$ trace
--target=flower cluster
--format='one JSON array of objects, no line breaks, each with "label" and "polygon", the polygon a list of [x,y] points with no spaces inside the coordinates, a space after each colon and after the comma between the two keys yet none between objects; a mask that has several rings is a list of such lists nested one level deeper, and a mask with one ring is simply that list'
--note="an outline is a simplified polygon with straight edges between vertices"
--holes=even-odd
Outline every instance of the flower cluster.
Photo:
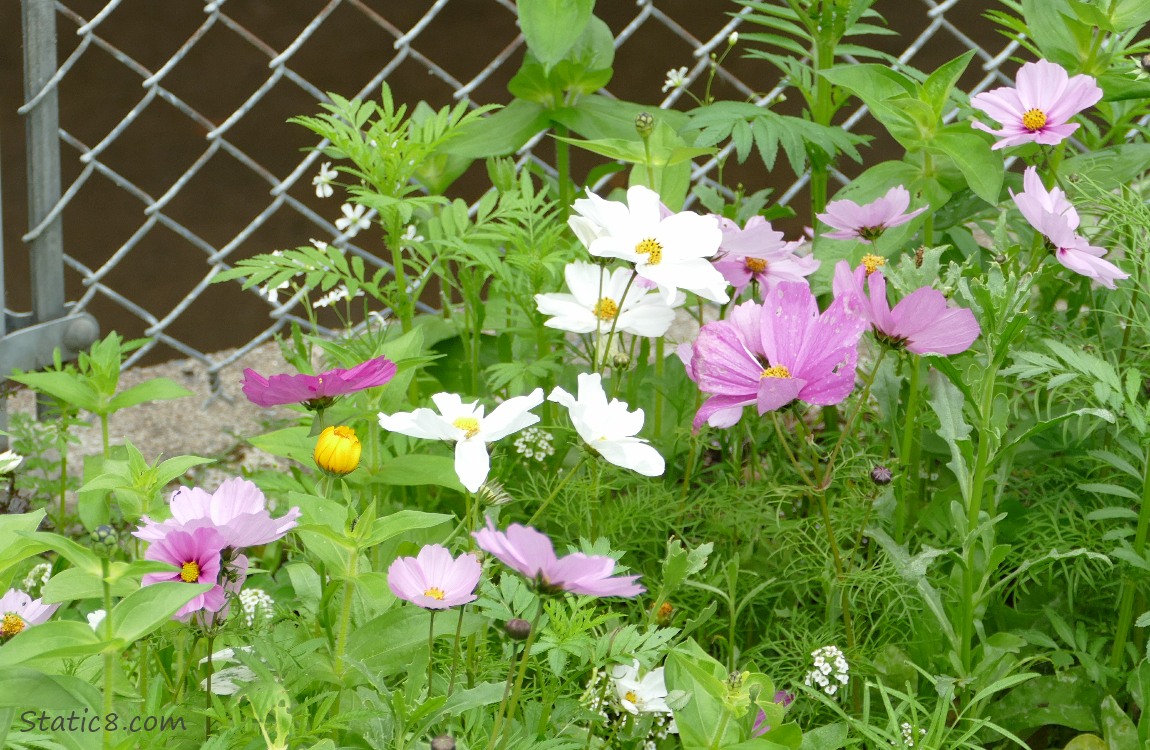
[{"label": "flower cluster", "polygon": [[261,588],[247,588],[240,592],[238,597],[241,609],[243,613],[246,627],[253,627],[258,619],[271,620],[274,616],[274,599]]},{"label": "flower cluster", "polygon": [[829,696],[835,695],[839,688],[846,685],[849,680],[849,665],[841,651],[833,645],[819,648],[812,652],[813,662],[813,669],[807,673],[804,679],[804,684],[808,686],[817,685],[823,692]]},{"label": "flower cluster", "polygon": [[516,453],[530,459],[542,461],[554,454],[555,450],[552,444],[553,438],[550,433],[535,427],[529,427],[520,432],[513,443]]},{"label": "flower cluster", "polygon": [[[910,722],[902,722],[900,727],[902,738],[902,746],[906,748],[914,748],[916,739],[920,739],[927,734],[926,728],[918,728],[916,737],[915,727]],[[896,741],[891,740],[891,745],[897,747]]]},{"label": "flower cluster", "polygon": [[25,576],[22,582],[23,590],[31,595],[40,592],[44,585],[48,583],[52,572],[52,564],[48,562],[42,562],[34,566]]}]

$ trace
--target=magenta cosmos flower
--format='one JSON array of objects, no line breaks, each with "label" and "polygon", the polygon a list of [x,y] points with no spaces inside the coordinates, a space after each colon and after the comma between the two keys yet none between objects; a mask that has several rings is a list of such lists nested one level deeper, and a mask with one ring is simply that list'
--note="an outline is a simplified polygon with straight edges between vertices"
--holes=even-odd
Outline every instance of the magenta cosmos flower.
[{"label": "magenta cosmos flower", "polygon": [[1115,281],[1125,279],[1130,276],[1110,262],[1101,258],[1107,252],[1102,248],[1090,245],[1086,239],[1075,232],[1080,222],[1079,215],[1062,190],[1058,186],[1046,191],[1034,167],[1028,167],[1024,173],[1024,191],[1018,194],[1011,192],[1013,199],[1023,215],[1034,228],[1045,236],[1054,249],[1054,255],[1057,261],[1074,272],[1095,280],[1110,289],[1116,288]]},{"label": "magenta cosmos flower", "polygon": [[30,626],[41,624],[47,621],[58,608],[60,604],[45,605],[41,599],[33,599],[26,593],[17,589],[10,589],[0,600],[0,642],[15,636]]},{"label": "magenta cosmos flower", "polygon": [[281,374],[266,378],[250,368],[245,369],[242,390],[249,400],[259,406],[266,407],[295,403],[305,403],[311,408],[326,408],[334,398],[384,384],[390,381],[396,373],[396,364],[382,356],[364,362],[350,369],[336,368],[317,375],[298,374],[294,375]]},{"label": "magenta cosmos flower", "polygon": [[884,196],[864,205],[860,205],[848,199],[834,201],[828,204],[825,213],[816,214],[818,218],[836,231],[826,233],[824,237],[832,239],[855,239],[873,244],[886,230],[906,223],[925,211],[927,207],[923,207],[906,214],[910,201],[910,193],[900,184],[890,189]]},{"label": "magenta cosmos flower", "polygon": [[[835,297],[849,295],[857,300],[863,314],[871,324],[877,338],[890,346],[905,349],[915,354],[957,354],[968,349],[981,332],[979,324],[969,309],[949,305],[945,295],[930,287],[922,287],[909,294],[891,309],[887,301],[885,277],[878,268],[885,263],[885,259],[871,254],[863,257],[861,265],[852,272],[847,261],[843,260],[836,265],[833,286]],[[869,299],[864,292],[864,283],[869,291]]]},{"label": "magenta cosmos flower", "polygon": [[734,288],[735,297],[754,281],[766,293],[779,281],[800,281],[817,270],[821,262],[812,257],[796,255],[800,242],[784,242],[782,233],[773,229],[768,221],[761,216],[752,216],[741,230],[734,221],[720,217],[720,227],[722,234],[719,259],[714,262],[714,266]]},{"label": "magenta cosmos flower", "polygon": [[170,505],[172,518],[158,523],[144,515],[144,525],[132,534],[145,541],[157,542],[175,530],[189,531],[198,528],[213,528],[220,534],[225,547],[238,548],[262,545],[280,539],[297,525],[301,512],[297,506],[292,508],[282,517],[272,518],[266,506],[266,498],[256,484],[243,478],[225,480],[212,495],[198,488],[179,488],[172,495]]},{"label": "magenta cosmos flower", "polygon": [[1069,118],[1097,103],[1104,94],[1093,77],[1081,74],[1070,77],[1062,66],[1043,60],[1022,65],[1016,76],[1017,88],[1002,87],[971,97],[971,105],[1002,124],[1002,129],[996,130],[978,121],[971,122],[973,127],[999,137],[992,149],[1032,142],[1047,145],[1058,144],[1078,129],[1078,124],[1068,122]]},{"label": "magenta cosmos flower", "polygon": [[845,296],[836,299],[822,315],[806,282],[782,282],[766,296],[762,305],[749,301],[734,308],[727,319],[705,324],[689,352],[681,346],[679,356],[684,359],[688,374],[709,397],[696,414],[693,425],[696,430],[704,423],[724,429],[738,423],[745,406],[756,405],[759,415],[777,409],[797,399],[816,405],[834,405],[845,399],[854,387],[858,340],[867,325],[856,300]]},{"label": "magenta cosmos flower", "polygon": [[506,565],[535,583],[543,591],[563,591],[595,597],[615,596],[632,597],[644,592],[645,588],[637,584],[638,576],[612,576],[616,564],[614,559],[606,556],[590,556],[576,552],[557,559],[550,537],[533,528],[511,523],[506,532],[499,532],[489,517],[486,528],[472,534],[481,549],[493,555]]},{"label": "magenta cosmos flower", "polygon": [[438,610],[469,603],[477,598],[474,592],[483,569],[473,554],[464,554],[455,559],[444,546],[433,544],[424,546],[415,557],[399,557],[390,565],[387,575],[388,585],[394,596],[426,609]]},{"label": "magenta cosmos flower", "polygon": [[171,530],[159,540],[151,544],[145,553],[144,559],[163,562],[176,566],[178,570],[168,573],[150,573],[143,576],[141,584],[145,586],[167,581],[212,584],[212,588],[197,595],[175,613],[175,619],[185,619],[195,612],[202,610],[213,613],[218,612],[225,606],[225,591],[218,581],[221,565],[221,553],[227,543],[214,527],[202,527],[189,531]]}]

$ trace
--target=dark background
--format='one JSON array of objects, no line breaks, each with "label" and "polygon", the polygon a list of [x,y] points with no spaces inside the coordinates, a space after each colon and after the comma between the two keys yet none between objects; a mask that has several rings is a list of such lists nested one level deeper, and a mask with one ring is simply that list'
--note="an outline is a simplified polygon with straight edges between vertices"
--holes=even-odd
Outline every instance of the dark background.
[{"label": "dark background", "polygon": [[[270,77],[269,58],[286,48],[328,3],[317,0],[228,0],[222,11],[264,42],[262,48],[217,22],[161,84],[214,123],[221,123]],[[433,4],[432,0],[348,0],[340,5],[288,64],[319,89],[351,96],[396,57],[394,34],[407,32]],[[8,308],[29,309],[27,252],[20,238],[28,228],[23,123],[16,110],[23,102],[21,19],[19,0],[0,0],[0,168]],[[158,98],[99,159],[153,197],[158,199],[206,150],[205,127]],[[163,212],[217,248],[227,244],[271,202],[269,184],[231,156],[217,154]],[[61,83],[61,128],[89,147],[97,145],[145,96],[141,76],[93,44]],[[160,319],[204,278],[206,253],[164,227],[156,227],[101,281]],[[513,12],[492,0],[453,0],[411,46],[460,81],[467,82],[513,41],[517,33]],[[154,74],[206,20],[203,0],[125,0],[98,29],[97,34]],[[98,268],[146,222],[142,202],[97,174],[86,183],[64,212],[65,251],[88,268]],[[298,165],[302,150],[317,141],[302,128],[285,122],[290,116],[317,112],[315,98],[294,84],[282,81],[225,137],[280,180]],[[203,353],[241,345],[269,326],[268,304],[235,284],[209,286],[167,332]],[[696,63],[690,44],[651,18],[616,53],[615,78],[608,88],[620,98],[657,105],[665,96],[660,90],[667,69]],[[238,247],[231,260],[324,237],[319,227],[295,211],[282,209]],[[656,8],[699,40],[707,40],[727,23],[736,6],[724,0],[656,0]],[[879,0],[875,7],[899,35],[861,40],[898,56],[929,24],[928,7],[916,0]],[[409,57],[387,79],[399,101],[425,100],[436,107],[452,103],[453,88]],[[994,0],[962,0],[945,17],[994,55],[1006,42],[982,15]],[[771,175],[752,157],[745,166],[726,169],[724,182],[783,189],[795,180],[783,158]],[[130,337],[142,335],[145,323],[116,303],[98,294],[88,306],[106,332],[114,329]],[[967,49],[947,29],[941,29],[908,64],[929,71]],[[770,91],[779,77],[766,62],[740,58],[736,52],[723,66],[760,93]],[[521,48],[470,96],[476,102],[508,103],[506,84],[523,58]],[[595,13],[618,35],[642,9],[631,0],[599,0]],[[330,221],[339,215],[339,195],[326,201],[315,198],[308,173],[290,193]],[[80,43],[75,19],[58,13],[59,58],[62,63]],[[474,199],[483,188],[481,163],[451,189],[454,195]],[[64,189],[82,172],[76,149],[62,146]],[[89,20],[105,6],[104,0],[67,0],[67,8]],[[864,155],[870,164],[899,154],[880,136]],[[80,272],[67,270],[69,300],[85,293]],[[371,230],[355,239],[366,250],[381,250]],[[596,161],[577,155],[573,172],[580,178]],[[718,97],[744,98],[721,80],[714,90]],[[963,83],[969,85],[984,76],[977,57]],[[168,359],[172,350],[159,346],[149,358]],[[787,229],[792,236],[808,219],[800,215]],[[370,20],[365,11],[386,19],[391,31]],[[539,153],[549,158],[551,147],[544,142]]]}]

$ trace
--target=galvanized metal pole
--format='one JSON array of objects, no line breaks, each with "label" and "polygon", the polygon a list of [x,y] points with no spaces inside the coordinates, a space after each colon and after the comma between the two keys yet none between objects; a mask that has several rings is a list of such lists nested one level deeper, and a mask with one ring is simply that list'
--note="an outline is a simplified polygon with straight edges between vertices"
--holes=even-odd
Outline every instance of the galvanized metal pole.
[{"label": "galvanized metal pole", "polygon": [[[60,201],[61,191],[58,91],[52,82],[53,89],[37,101],[26,115],[26,132],[28,172],[29,226],[33,235],[29,241],[33,322],[37,323],[62,317],[66,314],[65,302],[62,221],[57,215],[48,226],[39,227]],[[42,93],[57,71],[57,44],[55,0],[22,0],[25,68],[25,100],[30,101]]]},{"label": "galvanized metal pole", "polygon": [[[7,334],[6,323],[6,305],[4,269],[5,262],[3,236],[3,204],[2,188],[0,188],[0,341]],[[10,447],[7,433],[8,427],[8,392],[7,381],[0,380],[0,450],[6,450]]]}]

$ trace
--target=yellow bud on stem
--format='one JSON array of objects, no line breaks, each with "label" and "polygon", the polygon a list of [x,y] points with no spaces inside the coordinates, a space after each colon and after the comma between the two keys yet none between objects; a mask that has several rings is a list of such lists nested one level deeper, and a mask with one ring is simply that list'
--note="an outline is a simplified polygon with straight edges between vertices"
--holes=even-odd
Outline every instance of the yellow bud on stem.
[{"label": "yellow bud on stem", "polygon": [[329,474],[343,476],[353,471],[358,467],[362,450],[361,444],[352,428],[340,425],[326,427],[318,437],[313,457],[318,467]]}]

